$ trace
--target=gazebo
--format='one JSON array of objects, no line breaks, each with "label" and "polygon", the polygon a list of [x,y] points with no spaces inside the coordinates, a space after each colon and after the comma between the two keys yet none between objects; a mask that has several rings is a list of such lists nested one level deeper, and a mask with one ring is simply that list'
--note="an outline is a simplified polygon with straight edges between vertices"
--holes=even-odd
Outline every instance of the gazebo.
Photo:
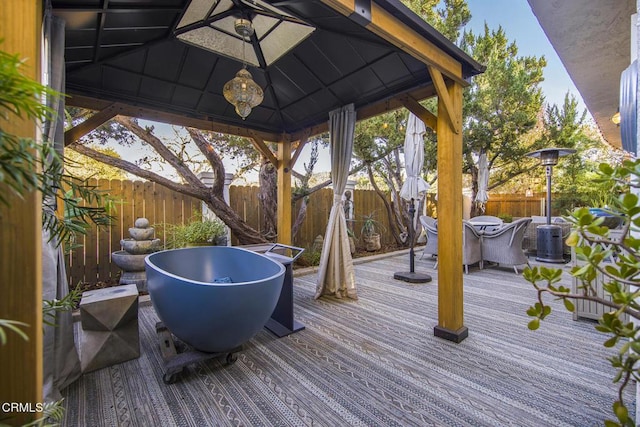
[{"label": "gazebo", "polygon": [[[291,170],[309,137],[328,130],[328,112],[348,104],[354,104],[358,121],[405,106],[438,134],[438,210],[448,213],[439,220],[438,230],[449,238],[440,240],[439,255],[439,291],[437,336],[457,342],[468,336],[463,319],[462,257],[462,92],[469,78],[484,71],[481,66],[397,0],[295,0],[291,1],[203,0],[126,1],[122,0],[7,0],[0,9],[0,39],[4,39],[2,49],[25,57],[33,78],[39,77],[42,12],[49,3],[53,14],[65,21],[66,104],[96,110],[94,115],[81,124],[65,132],[65,144],[70,143],[118,114],[249,137],[258,151],[278,168],[278,241],[289,245],[291,238]],[[0,232],[2,244],[0,318],[16,319],[31,325],[41,325],[41,211],[39,194],[30,194],[23,200],[11,199],[12,209],[0,208],[3,223]],[[29,342],[16,341],[0,352],[2,402],[39,402],[41,398],[42,335],[39,327],[31,327]],[[223,85],[237,74],[243,60],[265,96],[244,120],[224,98]],[[252,20],[257,32],[246,39],[246,56],[239,58],[236,51],[245,43],[234,31],[233,22],[239,18]],[[36,137],[34,122],[14,120],[10,124],[19,135]],[[427,111],[418,101],[437,95],[438,101],[437,116]],[[277,142],[277,151],[273,153],[265,142]]]}]

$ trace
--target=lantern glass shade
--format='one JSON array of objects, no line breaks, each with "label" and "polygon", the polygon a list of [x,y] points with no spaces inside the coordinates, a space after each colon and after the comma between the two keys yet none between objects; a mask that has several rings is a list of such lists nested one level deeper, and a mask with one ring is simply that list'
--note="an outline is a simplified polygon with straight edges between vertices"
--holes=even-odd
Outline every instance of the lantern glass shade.
[{"label": "lantern glass shade", "polygon": [[264,96],[262,88],[254,82],[249,71],[243,68],[239,70],[234,78],[226,83],[223,88],[223,94],[226,100],[234,106],[236,113],[244,120],[250,114],[251,110],[262,102]]},{"label": "lantern glass shade", "polygon": [[[192,0],[176,28],[176,37],[182,41],[247,63],[252,66],[265,68],[276,61],[313,33],[314,27],[263,0]],[[243,58],[242,46],[245,41],[242,36],[237,34],[234,28],[238,16],[250,16],[252,26],[255,31],[255,36],[251,41],[253,48],[249,48]]]}]

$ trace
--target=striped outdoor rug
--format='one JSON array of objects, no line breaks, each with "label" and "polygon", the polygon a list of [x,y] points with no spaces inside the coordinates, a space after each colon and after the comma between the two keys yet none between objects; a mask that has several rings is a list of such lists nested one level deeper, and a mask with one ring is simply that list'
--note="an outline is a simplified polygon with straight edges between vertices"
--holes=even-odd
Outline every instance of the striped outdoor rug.
[{"label": "striped outdoor rug", "polygon": [[[407,270],[408,256],[402,255],[355,266],[359,301],[314,298],[316,274],[295,278],[296,317],[307,329],[281,339],[264,330],[248,343],[235,364],[228,366],[218,359],[190,366],[176,384],[164,385],[162,360],[154,327],[158,319],[151,306],[140,308],[141,358],[88,374],[66,390],[66,426],[473,426],[595,426],[612,417],[610,408],[618,390],[611,382],[613,372],[605,358],[608,353],[601,345],[604,340],[589,321],[575,321],[558,304],[556,313],[535,332],[528,331],[525,310],[534,300],[533,288],[509,269],[491,268],[465,275],[465,323],[471,333],[463,343],[455,344],[432,336],[437,320],[437,273],[431,269],[432,261],[417,261],[417,271],[432,273],[434,282],[417,285],[392,280],[393,272]],[[631,411],[635,411],[633,384],[626,396]]]}]

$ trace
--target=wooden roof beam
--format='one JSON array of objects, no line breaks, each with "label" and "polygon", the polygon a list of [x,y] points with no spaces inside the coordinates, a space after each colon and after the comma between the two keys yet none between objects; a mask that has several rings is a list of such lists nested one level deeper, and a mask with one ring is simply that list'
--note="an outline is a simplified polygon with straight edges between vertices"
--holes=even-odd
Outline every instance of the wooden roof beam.
[{"label": "wooden roof beam", "polygon": [[[279,133],[275,133],[253,130],[238,126],[224,124],[202,118],[198,118],[182,116],[176,113],[172,113],[164,112],[150,108],[130,105],[122,103],[116,104],[117,114],[166,123],[173,125],[189,127],[216,132],[251,138],[255,135],[259,136],[263,141],[281,141],[283,136]],[[66,99],[66,105],[95,110],[103,110],[111,103],[108,101],[77,95],[73,95]]]},{"label": "wooden roof beam", "polygon": [[309,131],[307,128],[307,131],[300,139],[297,145],[296,150],[291,158],[289,165],[289,169],[293,169],[302,151],[309,140]]},{"label": "wooden roof beam", "polygon": [[[469,83],[464,80],[462,73],[462,64],[450,55],[406,25],[375,2],[371,0],[371,14],[370,23],[364,26],[370,31],[424,63],[436,68],[448,77],[466,87]],[[320,0],[326,5],[346,16],[361,15],[355,11],[355,0]]]}]

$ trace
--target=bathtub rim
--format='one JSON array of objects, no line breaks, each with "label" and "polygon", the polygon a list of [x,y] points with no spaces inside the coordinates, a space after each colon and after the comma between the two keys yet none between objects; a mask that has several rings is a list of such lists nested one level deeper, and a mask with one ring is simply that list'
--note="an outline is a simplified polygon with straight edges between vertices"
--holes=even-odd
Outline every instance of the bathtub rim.
[{"label": "bathtub rim", "polygon": [[201,286],[206,286],[227,287],[237,285],[251,285],[274,279],[285,273],[286,267],[281,263],[274,260],[267,256],[247,249],[230,246],[222,247],[217,248],[228,248],[226,250],[230,250],[246,252],[256,256],[265,258],[279,267],[279,272],[270,276],[262,277],[259,279],[251,281],[225,283],[211,282],[204,282],[191,279],[168,272],[168,271],[157,266],[157,264],[153,263],[150,258],[155,255],[167,252],[172,252],[186,250],[210,250],[213,246],[193,247],[169,249],[153,253],[146,256],[144,260],[145,265],[168,277],[191,284]]}]

